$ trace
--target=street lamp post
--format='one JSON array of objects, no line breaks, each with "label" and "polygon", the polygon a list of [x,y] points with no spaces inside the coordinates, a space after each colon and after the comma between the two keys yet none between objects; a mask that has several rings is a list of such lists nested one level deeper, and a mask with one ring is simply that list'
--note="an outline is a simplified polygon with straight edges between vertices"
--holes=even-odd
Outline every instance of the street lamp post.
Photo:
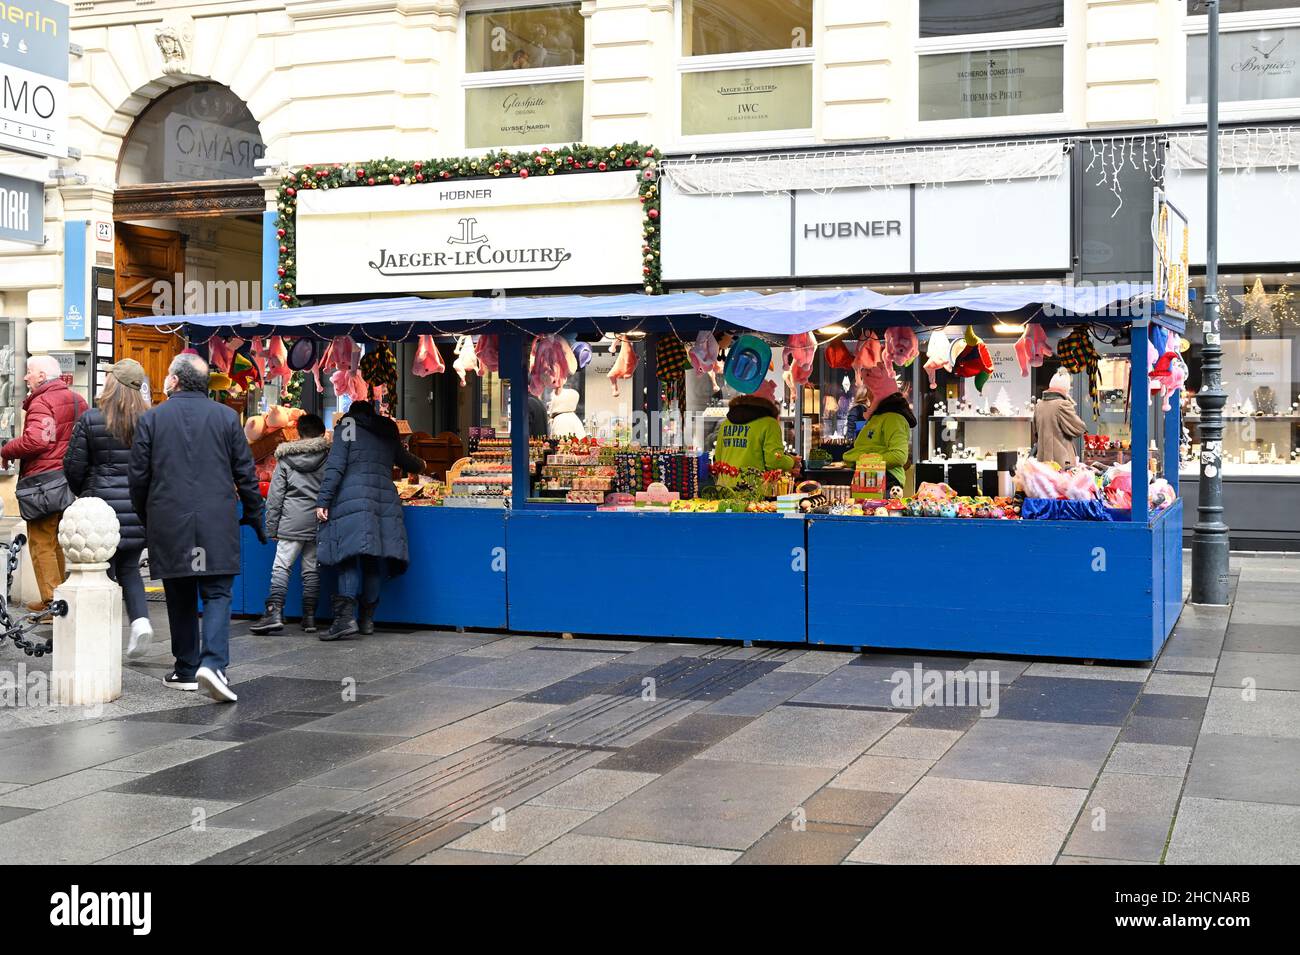
[{"label": "street lamp post", "polygon": [[1199,493],[1197,522],[1194,528],[1191,601],[1198,604],[1227,605],[1229,593],[1229,546],[1228,525],[1223,521],[1222,468],[1223,409],[1227,398],[1222,386],[1222,356],[1217,275],[1219,130],[1219,0],[1207,0],[1208,27],[1207,168],[1207,217],[1206,292],[1204,308],[1201,388],[1196,397],[1200,413]]}]

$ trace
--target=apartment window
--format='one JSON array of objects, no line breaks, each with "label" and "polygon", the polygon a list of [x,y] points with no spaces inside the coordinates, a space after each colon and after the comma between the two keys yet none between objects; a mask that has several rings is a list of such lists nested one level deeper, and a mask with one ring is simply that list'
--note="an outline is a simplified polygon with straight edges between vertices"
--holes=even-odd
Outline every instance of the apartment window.
[{"label": "apartment window", "polygon": [[571,142],[582,140],[585,21],[578,3],[540,3],[502,8],[468,10],[465,15],[466,52],[464,86],[467,149]]},{"label": "apartment window", "polygon": [[684,0],[679,5],[681,20],[681,131],[683,136],[718,136],[811,130],[812,122],[813,50],[811,46],[813,0]]},{"label": "apartment window", "polygon": [[1060,114],[1064,109],[1065,61],[1065,5],[1063,0],[920,0],[918,85],[919,119],[923,121]]}]

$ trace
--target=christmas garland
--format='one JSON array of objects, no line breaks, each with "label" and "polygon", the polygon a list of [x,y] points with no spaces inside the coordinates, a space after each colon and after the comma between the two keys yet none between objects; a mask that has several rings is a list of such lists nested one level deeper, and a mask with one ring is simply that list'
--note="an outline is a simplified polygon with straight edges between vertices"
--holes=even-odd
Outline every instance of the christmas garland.
[{"label": "christmas garland", "polygon": [[355,187],[410,186],[430,182],[499,178],[583,174],[634,169],[639,170],[639,193],[643,208],[643,273],[645,294],[661,294],[659,164],[663,155],[656,148],[632,142],[605,148],[576,144],[556,149],[510,152],[504,150],[480,156],[404,161],[387,158],[356,164],[308,164],[283,176],[278,192],[276,234],[279,241],[276,291],[280,307],[296,307],[299,303],[296,288],[296,218],[297,196],[301,190]]}]

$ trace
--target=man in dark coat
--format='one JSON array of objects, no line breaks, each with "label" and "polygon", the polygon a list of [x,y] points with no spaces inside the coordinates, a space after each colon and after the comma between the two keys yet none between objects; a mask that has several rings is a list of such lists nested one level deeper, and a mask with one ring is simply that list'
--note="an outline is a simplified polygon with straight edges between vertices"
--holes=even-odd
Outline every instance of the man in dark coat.
[{"label": "man in dark coat", "polygon": [[[25,379],[30,393],[22,404],[26,415],[22,434],[4,444],[0,451],[0,466],[6,466],[8,460],[21,460],[19,480],[36,475],[61,471],[64,457],[76,421],[87,407],[86,400],[71,390],[62,379],[57,360],[49,356],[34,356],[28,359]],[[28,546],[39,590],[40,600],[28,603],[28,610],[41,610],[52,600],[54,588],[62,583],[66,575],[64,555],[56,537],[63,511],[57,511],[27,522]]]},{"label": "man in dark coat", "polygon": [[[140,418],[130,458],[129,481],[134,509],[145,521],[151,576],[163,580],[176,667],[164,682],[179,689],[199,689],[220,703],[237,700],[223,672],[229,663],[229,624],[233,579],[240,571],[240,523],[250,524],[264,543],[263,504],[247,439],[234,411],[207,397],[209,374],[206,362],[190,352],[174,358],[163,388],[169,399]],[[198,618],[198,600],[201,595],[204,609],[201,637]]]},{"label": "man in dark coat", "polygon": [[[396,463],[405,472],[423,473],[425,463],[402,447],[395,421],[377,413],[369,401],[356,401],[336,426],[317,501],[317,517],[323,522],[318,533],[317,556],[320,563],[338,566],[338,594],[335,599],[333,627],[319,639],[331,640],[357,633],[373,633],[373,620],[383,577],[404,574],[409,559],[402,505],[394,487],[392,469]],[[360,621],[352,618],[360,601]]]}]

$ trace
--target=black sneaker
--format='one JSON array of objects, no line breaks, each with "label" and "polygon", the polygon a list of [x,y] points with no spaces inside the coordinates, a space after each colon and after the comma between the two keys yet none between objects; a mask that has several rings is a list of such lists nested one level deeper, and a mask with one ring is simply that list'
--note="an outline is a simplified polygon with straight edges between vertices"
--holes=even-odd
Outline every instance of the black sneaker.
[{"label": "black sneaker", "polygon": [[176,671],[172,671],[165,676],[163,680],[164,684],[172,689],[184,691],[196,691],[199,685],[194,677],[187,680],[179,676]]}]

